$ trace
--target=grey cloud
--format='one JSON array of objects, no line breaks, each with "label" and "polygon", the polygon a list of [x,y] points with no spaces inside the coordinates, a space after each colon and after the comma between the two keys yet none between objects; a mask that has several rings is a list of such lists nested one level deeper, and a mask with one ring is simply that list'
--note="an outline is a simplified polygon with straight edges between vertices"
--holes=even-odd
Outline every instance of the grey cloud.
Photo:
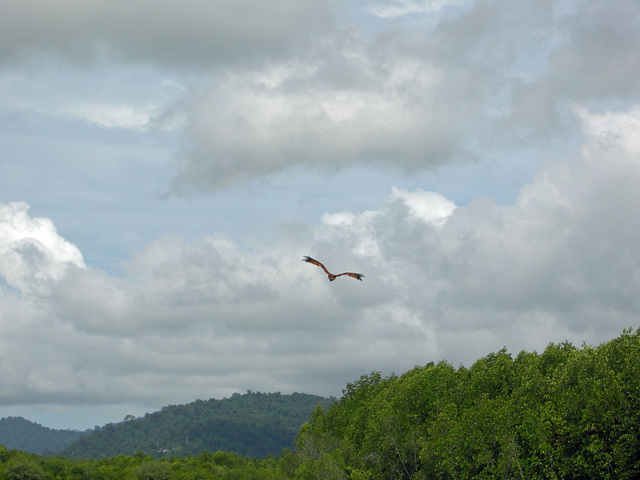
[{"label": "grey cloud", "polygon": [[550,77],[563,79],[565,92],[578,100],[598,98],[606,100],[612,96],[638,95],[640,88],[635,74],[640,68],[640,32],[637,27],[640,16],[640,6],[633,2],[622,2],[613,6],[600,2],[590,2],[584,5],[577,4],[575,14],[564,17],[559,21],[559,26],[567,36],[567,42],[550,56]]},{"label": "grey cloud", "polygon": [[[336,328],[334,316],[338,314],[340,306],[328,308],[309,300],[307,293],[328,291],[321,277],[312,282],[302,278],[304,272],[300,255],[293,258],[291,254],[279,249],[265,254],[246,252],[220,235],[192,243],[176,237],[163,237],[153,242],[137,254],[127,266],[127,278],[115,278],[94,270],[79,270],[71,272],[55,286],[50,298],[58,316],[69,321],[75,330],[92,335],[111,335],[126,338],[138,338],[146,335],[149,330],[171,334],[197,331],[201,328],[215,336],[253,335],[257,332],[275,334],[293,328],[303,328],[317,333]],[[314,310],[315,324],[308,315],[308,309]]]},{"label": "grey cloud", "polygon": [[0,20],[0,29],[4,34],[0,43],[0,60],[18,59],[24,53],[40,52],[72,59],[93,59],[105,53],[127,60],[173,65],[208,66],[215,62],[240,61],[247,58],[257,59],[290,50],[293,44],[304,39],[309,33],[329,21],[329,14],[325,2],[299,2],[291,0],[261,1],[164,1],[112,2],[106,1],[86,2],[75,0],[64,0],[53,2],[38,0],[10,0],[3,3],[3,14]]},{"label": "grey cloud", "polygon": [[571,123],[571,109],[576,103],[595,108],[610,108],[625,100],[638,100],[640,89],[635,73],[640,67],[640,33],[636,27],[640,16],[640,6],[632,2],[623,2],[612,5],[596,2],[553,2],[549,11],[549,21],[546,32],[541,31],[542,38],[531,37],[532,41],[541,41],[548,46],[542,50],[547,54],[539,59],[539,78],[529,78],[523,75],[513,79],[511,88],[513,110],[508,119],[547,137],[566,131],[567,123]]},{"label": "grey cloud", "polygon": [[[362,164],[395,168],[411,173],[464,162],[483,161],[500,156],[503,148],[533,149],[541,156],[579,131],[573,109],[576,104],[600,109],[638,98],[640,90],[635,73],[639,67],[640,35],[635,27],[640,8],[635,2],[555,1],[492,2],[479,0],[442,12],[430,12],[426,5],[403,4],[414,13],[404,15],[403,23],[383,22],[367,14],[372,7],[357,1],[330,12],[326,2],[181,2],[100,2],[12,0],[2,7],[10,14],[0,17],[0,29],[8,33],[0,44],[0,59],[14,59],[25,51],[46,51],[49,61],[83,55],[106,60],[99,65],[120,65],[119,61],[155,66],[177,66],[189,74],[174,78],[189,99],[166,102],[149,101],[136,107],[81,101],[66,113],[103,124],[136,127],[166,124],[185,131],[181,150],[175,156],[174,192],[217,190],[250,182],[297,167],[312,171],[331,172]],[[354,17],[343,13],[358,8],[364,16]],[[193,66],[204,66],[194,74]],[[384,2],[375,6],[385,11]]]},{"label": "grey cloud", "polygon": [[616,102],[638,98],[640,90],[636,77],[640,36],[633,20],[640,15],[640,8],[636,3],[568,2],[489,2],[478,0],[472,7],[442,18],[433,28],[418,29],[413,23],[403,29],[388,28],[367,36],[355,27],[330,30],[313,48],[283,61],[255,65],[250,69],[230,67],[213,81],[208,91],[195,99],[188,115],[187,140],[177,159],[178,172],[174,185],[175,191],[220,189],[265,177],[297,166],[307,169],[333,171],[357,164],[378,165],[413,172],[492,157],[504,148],[535,148],[540,156],[548,154],[555,142],[565,142],[580,130],[572,108],[577,104],[592,108],[615,106]]},{"label": "grey cloud", "polygon": [[640,202],[637,185],[640,180],[640,171],[636,160],[637,146],[631,150],[610,141],[612,137],[625,142],[634,141],[633,126],[628,126],[629,138],[620,132],[616,121],[610,118],[608,130],[592,138],[580,157],[544,167],[531,183],[523,188],[515,204],[501,207],[488,199],[477,199],[470,204],[453,210],[442,227],[411,217],[401,203],[390,202],[377,211],[359,215],[340,225],[348,225],[340,230],[335,226],[332,241],[358,252],[358,240],[368,236],[372,245],[363,255],[373,277],[385,278],[386,302],[400,301],[437,332],[469,328],[490,332],[498,338],[506,338],[495,329],[510,323],[528,326],[540,320],[581,335],[611,329],[618,331],[633,324],[640,305],[637,300],[640,267],[636,250],[640,228],[636,207]]},{"label": "grey cloud", "polygon": [[[640,201],[637,190],[629,185],[639,179],[639,171],[632,160],[621,170],[613,170],[608,155],[569,167],[562,166],[552,173],[543,171],[532,183],[530,192],[525,190],[513,207],[504,208],[487,202],[483,205],[473,204],[466,209],[456,211],[445,228],[462,241],[453,252],[455,259],[443,267],[460,266],[460,258],[464,259],[463,268],[449,272],[450,286],[443,292],[447,301],[441,316],[447,319],[451,310],[461,309],[465,311],[485,310],[491,314],[503,312],[517,317],[533,310],[560,318],[581,332],[596,327],[603,319],[603,312],[611,312],[613,317],[631,322],[638,305],[634,292],[637,288],[638,263],[632,252],[637,233],[628,234],[638,226],[638,218],[631,206]],[[546,174],[552,176],[552,184],[559,196],[548,195]],[[616,181],[621,171],[632,180],[628,184]],[[617,187],[603,192],[598,185],[617,183]],[[455,218],[471,214],[472,218]],[[461,220],[462,230],[455,224]],[[607,204],[606,212],[601,208]],[[629,326],[618,323],[618,327]]]},{"label": "grey cloud", "polygon": [[[437,88],[431,87],[439,82],[439,70],[417,58],[401,57],[380,67],[370,51],[330,42],[312,56],[285,64],[273,64],[251,71],[242,69],[228,70],[226,76],[214,83],[208,93],[194,103],[187,128],[188,144],[179,157],[179,173],[174,186],[177,190],[194,187],[204,190],[228,187],[298,166],[315,169],[336,170],[355,163],[380,164],[394,163],[410,171],[449,162],[457,154],[468,156],[459,145],[458,129],[453,125],[457,117],[439,104]],[[344,75],[343,63],[353,65],[354,73]]]}]

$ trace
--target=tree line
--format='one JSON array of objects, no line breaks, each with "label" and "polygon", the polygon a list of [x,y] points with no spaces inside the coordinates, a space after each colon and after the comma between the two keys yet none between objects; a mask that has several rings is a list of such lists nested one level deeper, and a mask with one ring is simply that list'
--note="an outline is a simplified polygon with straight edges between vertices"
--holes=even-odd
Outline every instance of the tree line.
[{"label": "tree line", "polygon": [[[541,353],[523,351],[514,356],[503,349],[478,360],[470,367],[454,367],[445,361],[416,367],[403,374],[384,377],[378,372],[373,372],[346,386],[339,401],[317,407],[298,431],[294,448],[285,448],[278,456],[254,457],[221,451],[156,458],[143,452],[97,459],[75,459],[67,457],[45,457],[0,447],[0,479],[158,479],[162,480],[223,479],[360,480],[369,479],[640,479],[640,330],[625,330],[621,336],[595,347],[587,344],[577,348],[568,342],[550,345]],[[213,426],[207,435],[216,435]]]},{"label": "tree line", "polygon": [[286,478],[279,467],[279,458],[269,456],[259,459],[246,457],[230,452],[202,453],[196,456],[176,457],[156,459],[141,452],[131,455],[122,455],[100,459],[74,459],[65,457],[42,456],[15,450],[9,450],[0,445],[0,479],[9,480],[195,480],[285,480]]},{"label": "tree line", "polygon": [[341,399],[327,409],[319,406],[297,436],[295,452],[282,457],[283,467],[290,479],[470,479],[474,478],[527,479],[640,479],[640,331],[625,330],[621,336],[597,347],[586,345],[579,349],[567,342],[549,345],[542,354],[522,352],[514,357],[504,349],[478,360],[469,368],[455,368],[445,361],[414,368],[401,376],[383,377],[375,371],[348,385]]}]

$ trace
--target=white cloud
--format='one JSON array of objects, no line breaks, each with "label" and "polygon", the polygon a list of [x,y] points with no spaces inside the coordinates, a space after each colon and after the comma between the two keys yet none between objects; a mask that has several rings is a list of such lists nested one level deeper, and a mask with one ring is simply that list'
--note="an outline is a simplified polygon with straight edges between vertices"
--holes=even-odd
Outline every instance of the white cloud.
[{"label": "white cloud", "polygon": [[145,130],[149,125],[153,118],[155,107],[149,105],[138,108],[131,105],[112,105],[90,104],[82,104],[66,107],[65,113],[97,124],[107,128],[117,127],[121,128],[137,130]]},{"label": "white cloud", "polygon": [[369,10],[373,15],[384,18],[394,18],[412,14],[432,14],[441,10],[449,6],[457,6],[466,0],[424,0],[420,2],[409,0],[398,0],[385,4],[380,4],[370,8]]},{"label": "white cloud", "polygon": [[412,192],[394,187],[390,196],[391,199],[403,201],[408,207],[412,215],[424,221],[439,225],[443,225],[448,217],[452,214],[456,207],[454,203],[437,193],[420,190]]},{"label": "white cloud", "polygon": [[46,291],[52,283],[63,278],[68,269],[74,267],[81,268],[85,267],[81,253],[76,247],[58,235],[55,227],[50,219],[44,218],[32,218],[28,216],[28,205],[23,202],[11,202],[7,204],[0,204],[0,275],[5,278],[7,284],[24,292],[39,291]]},{"label": "white cloud", "polygon": [[443,164],[457,150],[448,115],[439,116],[430,111],[435,95],[431,87],[439,81],[439,71],[416,59],[399,59],[379,68],[365,52],[344,50],[345,45],[331,42],[323,47],[322,56],[301,60],[291,67],[268,66],[263,70],[229,70],[225,78],[213,84],[211,90],[195,104],[188,129],[192,148],[184,152],[181,173],[177,181],[178,187],[193,186],[202,189],[225,187],[282,171],[293,166],[334,170],[355,163],[379,163],[394,162],[411,170],[418,166]]},{"label": "white cloud", "polygon": [[609,111],[602,113],[593,113],[585,108],[577,108],[576,111],[582,122],[584,132],[594,140],[596,144],[602,144],[605,148],[609,148],[614,145],[624,150],[626,155],[636,155],[640,153],[640,107],[637,106],[623,112],[617,112]]}]

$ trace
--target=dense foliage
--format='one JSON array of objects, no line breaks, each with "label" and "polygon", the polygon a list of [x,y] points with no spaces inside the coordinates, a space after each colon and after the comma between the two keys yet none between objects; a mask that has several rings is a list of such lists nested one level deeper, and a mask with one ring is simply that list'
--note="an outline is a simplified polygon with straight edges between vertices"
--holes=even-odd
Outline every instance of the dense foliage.
[{"label": "dense foliage", "polygon": [[[513,357],[503,349],[478,360],[469,368],[455,368],[446,362],[417,367],[400,376],[383,377],[376,371],[347,385],[339,402],[316,401],[317,407],[299,431],[294,450],[285,449],[280,456],[255,457],[219,452],[156,457],[141,451],[99,459],[39,456],[0,447],[0,480],[36,479],[130,480],[319,479],[335,480],[394,479],[629,479],[640,478],[640,330],[629,332],[597,347],[585,346],[577,348],[567,342],[549,345],[542,354],[522,352]],[[224,411],[234,411],[230,404],[209,401],[174,407],[123,423],[151,429],[155,423],[167,423],[169,418],[206,413],[203,404],[209,403]],[[287,400],[278,394],[252,394],[234,396],[237,417],[251,424],[241,405],[261,404],[257,410],[286,409]],[[225,425],[226,414],[201,424],[203,446],[215,443],[217,434],[227,428],[242,436],[238,425]],[[193,428],[189,435],[199,436]],[[137,430],[123,430],[131,435]]]},{"label": "dense foliage", "polygon": [[61,455],[76,458],[103,458],[121,455],[132,455],[138,451],[157,458],[161,457],[195,455],[205,451],[214,452],[219,450],[257,457],[279,454],[286,447],[293,447],[293,442],[302,424],[308,420],[310,413],[319,405],[327,406],[335,400],[312,395],[297,393],[286,395],[278,393],[262,393],[249,391],[245,394],[235,394],[229,398],[220,400],[200,400],[184,405],[172,405],[140,418],[129,416],[122,422],[97,428],[89,435],[81,438],[61,451]]},{"label": "dense foliage", "polygon": [[7,480],[183,480],[282,480],[286,478],[280,470],[278,458],[268,457],[261,459],[252,459],[232,453],[204,453],[194,456],[155,459],[138,452],[132,456],[121,455],[98,460],[94,459],[79,460],[62,457],[40,456],[15,450],[8,450],[0,445],[0,479]]},{"label": "dense foliage", "polygon": [[624,479],[640,478],[640,333],[625,331],[620,337],[597,347],[585,346],[577,348],[568,343],[552,344],[541,354],[521,352],[514,358],[504,350],[480,359],[469,368],[455,368],[445,362],[414,368],[403,375],[384,378],[378,373],[372,373],[347,386],[341,399],[326,409],[319,406],[296,439],[296,452],[282,456],[282,466],[291,479],[469,479],[473,478]]},{"label": "dense foliage", "polygon": [[21,417],[5,417],[0,420],[0,444],[10,449],[22,450],[33,453],[42,454],[48,454],[60,450],[79,438],[84,432],[72,430],[61,430],[51,429],[25,419]]}]

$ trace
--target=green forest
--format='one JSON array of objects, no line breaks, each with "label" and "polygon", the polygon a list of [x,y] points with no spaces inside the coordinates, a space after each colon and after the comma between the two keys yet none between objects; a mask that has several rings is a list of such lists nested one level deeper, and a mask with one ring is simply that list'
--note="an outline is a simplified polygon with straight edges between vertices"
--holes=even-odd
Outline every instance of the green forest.
[{"label": "green forest", "polygon": [[455,367],[444,361],[416,367],[401,375],[382,376],[379,372],[373,372],[346,386],[340,399],[328,405],[318,405],[299,431],[292,449],[286,448],[278,455],[255,457],[220,451],[155,458],[142,452],[99,459],[75,459],[64,456],[40,456],[0,447],[0,479],[301,479],[532,479],[640,479],[640,330],[626,330],[619,337],[595,347],[588,345],[577,347],[567,342],[551,344],[541,353],[523,351],[514,356],[503,349],[478,360],[470,367]]},{"label": "green forest", "polygon": [[377,373],[369,374],[348,385],[340,401],[326,409],[318,408],[298,435],[295,453],[283,460],[290,478],[309,479],[533,479],[640,479],[640,333],[628,330],[617,338],[597,347],[587,346],[577,348],[567,342],[549,345],[542,354],[521,352],[514,358],[504,350],[479,359],[469,368],[455,368],[446,362],[417,367],[401,376],[382,377]]},{"label": "green forest", "polygon": [[57,430],[48,428],[20,417],[7,417],[0,419],[0,444],[10,449],[22,450],[33,453],[44,454],[50,454],[57,451],[75,441],[79,439],[85,432],[74,430]]},{"label": "green forest", "polygon": [[178,457],[156,459],[141,452],[136,452],[133,456],[123,455],[100,459],[73,459],[66,457],[40,456],[16,450],[8,450],[0,445],[0,479],[7,480],[191,480],[282,480],[286,479],[279,467],[279,457],[269,457],[254,459],[228,452],[202,453],[196,456]]},{"label": "green forest", "polygon": [[199,400],[185,405],[171,405],[139,418],[129,417],[122,422],[97,428],[89,436],[83,436],[60,451],[60,455],[75,458],[104,458],[121,454],[132,455],[138,451],[153,457],[196,455],[202,452],[231,451],[245,456],[258,457],[280,454],[283,448],[293,446],[294,440],[302,424],[308,420],[309,414],[317,405],[328,406],[337,399],[298,393],[291,394],[250,392],[243,394],[237,393],[226,399]]}]

